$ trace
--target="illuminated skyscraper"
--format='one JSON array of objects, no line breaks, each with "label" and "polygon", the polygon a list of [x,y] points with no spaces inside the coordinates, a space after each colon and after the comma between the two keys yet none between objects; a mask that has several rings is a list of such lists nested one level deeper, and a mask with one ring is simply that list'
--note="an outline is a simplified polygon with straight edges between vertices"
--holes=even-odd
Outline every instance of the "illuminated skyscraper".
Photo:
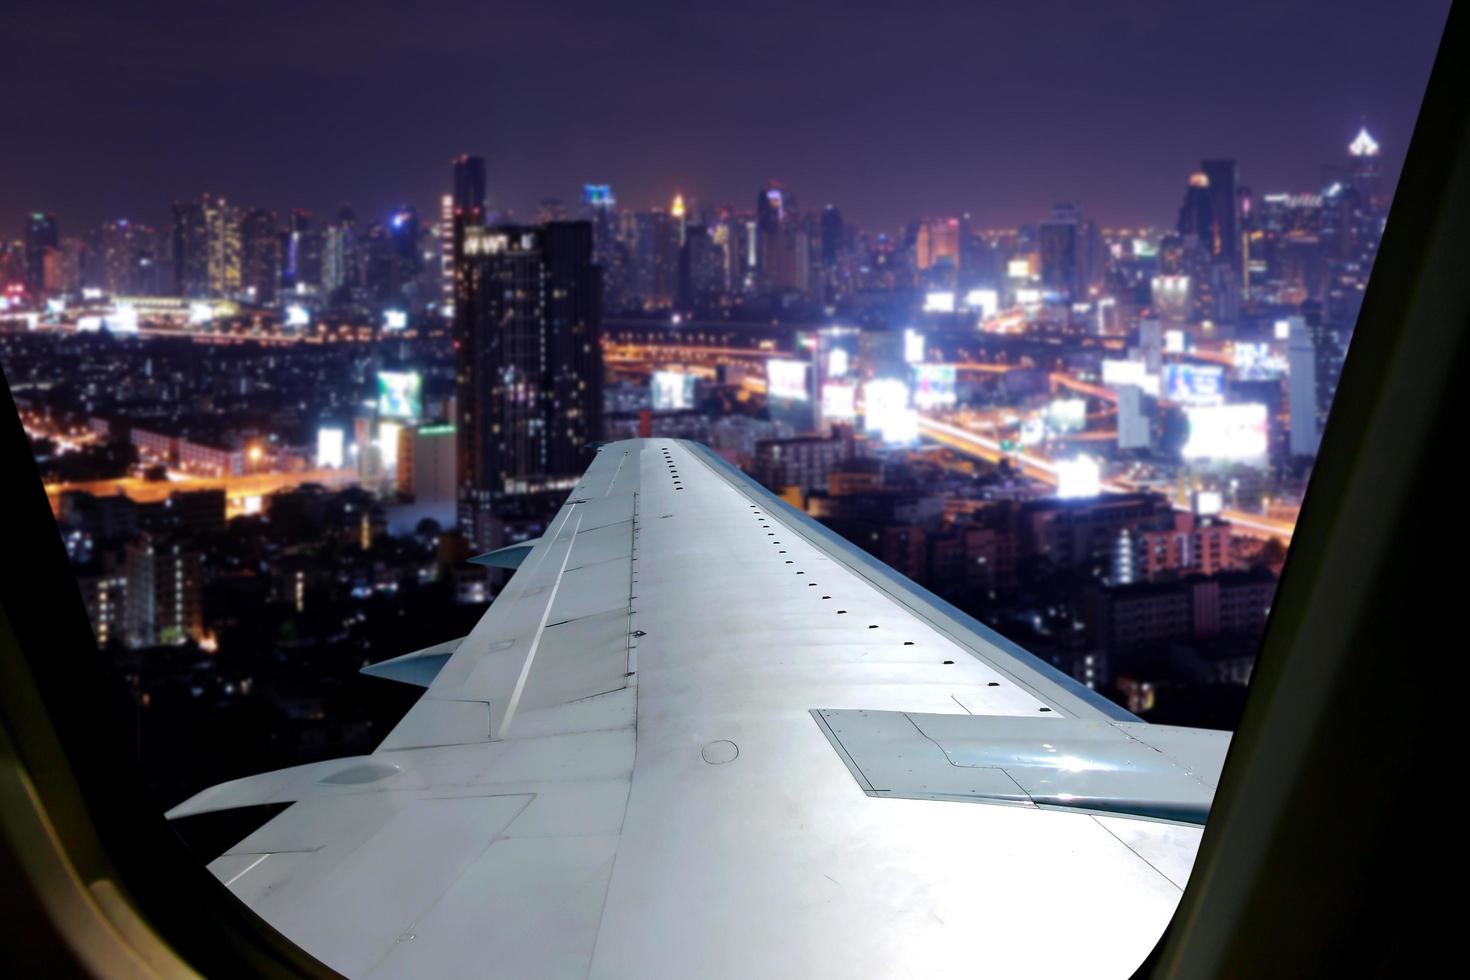
[{"label": "illuminated skyscraper", "polygon": [[486,172],[484,158],[468,154],[462,154],[452,160],[452,193],[443,200],[445,227],[441,229],[442,243],[448,265],[444,287],[444,303],[446,316],[453,316],[455,295],[459,292],[464,240],[467,229],[483,228],[485,221],[486,189]]},{"label": "illuminated skyscraper", "polygon": [[1289,317],[1288,322],[1288,381],[1289,419],[1289,448],[1291,456],[1314,457],[1318,447],[1318,402],[1317,349],[1310,331],[1303,317]]},{"label": "illuminated skyscraper", "polygon": [[180,544],[161,541],[146,534],[127,545],[124,559],[126,597],[124,611],[124,640],[130,648],[181,644],[192,638],[198,640],[203,634],[201,591],[201,556]]},{"label": "illuminated skyscraper", "polygon": [[446,194],[441,197],[440,218],[438,227],[441,277],[440,313],[447,318],[452,318],[455,274],[455,237],[454,232],[455,218],[454,195]]},{"label": "illuminated skyscraper", "polygon": [[[1382,176],[1379,145],[1363,126],[1349,147],[1348,184],[1352,193],[1343,197],[1348,213],[1344,216],[1346,257],[1354,267],[1346,270],[1351,274],[1344,279],[1357,280],[1351,284],[1359,294],[1365,285],[1381,240],[1391,195],[1386,191]],[[1357,302],[1349,302],[1342,313],[1339,318],[1356,320]]]},{"label": "illuminated skyscraper", "polygon": [[242,249],[239,211],[222,198],[204,195],[200,202],[205,238],[205,251],[208,295],[219,297],[234,297],[240,292],[242,280]]},{"label": "illuminated skyscraper", "polygon": [[1381,212],[1387,210],[1387,201],[1384,195],[1380,157],[1380,147],[1364,125],[1348,147],[1352,182],[1365,202],[1375,211]]},{"label": "illuminated skyscraper", "polygon": [[685,201],[682,194],[676,193],[670,208],[670,215],[675,224],[677,243],[681,247],[685,244],[687,229],[687,210]]},{"label": "illuminated skyscraper", "polygon": [[325,230],[323,238],[323,252],[321,286],[329,301],[338,302],[349,299],[351,292],[358,282],[357,264],[358,256],[355,215],[351,208],[345,205],[339,209],[336,222]]},{"label": "illuminated skyscraper", "polygon": [[915,242],[915,259],[917,267],[922,271],[926,271],[938,265],[946,263],[952,267],[958,264],[960,236],[960,224],[957,218],[922,221],[919,225]]},{"label": "illuminated skyscraper", "polygon": [[460,527],[473,543],[490,546],[495,505],[507,497],[567,489],[575,484],[588,463],[587,445],[602,437],[601,274],[592,261],[592,226],[587,222],[558,222],[539,227],[466,228],[455,300],[456,391]]}]

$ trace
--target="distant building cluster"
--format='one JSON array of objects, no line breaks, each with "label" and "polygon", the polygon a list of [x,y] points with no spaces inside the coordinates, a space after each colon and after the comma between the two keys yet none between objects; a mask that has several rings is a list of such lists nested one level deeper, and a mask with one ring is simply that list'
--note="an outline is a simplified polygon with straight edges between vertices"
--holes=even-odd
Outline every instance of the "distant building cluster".
[{"label": "distant building cluster", "polygon": [[1022,227],[989,229],[964,212],[917,217],[900,229],[864,230],[832,204],[812,207],[781,181],[756,182],[746,205],[717,204],[674,190],[666,206],[630,207],[606,184],[586,184],[575,208],[548,197],[530,220],[491,210],[485,159],[459,155],[433,212],[403,206],[363,219],[345,205],[325,221],[300,208],[283,215],[209,195],[177,202],[158,225],[126,218],[76,230],[48,211],[28,215],[17,239],[0,241],[0,357],[54,500],[100,644],[126,650],[229,644],[240,606],[268,606],[283,624],[269,649],[292,649],[316,609],[331,608],[332,637],[353,636],[356,606],[420,588],[443,608],[487,602],[504,580],[464,558],[541,534],[604,440],[656,435],[698,440],[861,548],[1075,676],[1143,713],[1180,702],[1181,693],[1244,684],[1383,231],[1389,202],[1377,143],[1364,128],[1309,189],[1253,192],[1234,159],[1207,159],[1181,177],[1178,211],[1164,227],[1104,227],[1080,203],[1060,202]]}]

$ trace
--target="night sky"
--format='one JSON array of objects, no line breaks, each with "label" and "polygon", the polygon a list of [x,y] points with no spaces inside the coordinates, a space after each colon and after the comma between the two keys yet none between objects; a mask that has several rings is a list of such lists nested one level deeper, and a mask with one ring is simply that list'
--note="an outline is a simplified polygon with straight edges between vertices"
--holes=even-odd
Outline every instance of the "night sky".
[{"label": "night sky", "polygon": [[1187,174],[1201,157],[1236,157],[1243,182],[1257,191],[1314,189],[1326,162],[1339,160],[1364,115],[1396,176],[1449,5],[1448,0],[1264,0],[1239,3],[1156,0],[767,3],[559,2],[288,2],[284,0],[106,3],[0,0],[0,86],[10,124],[0,147],[0,236],[16,236],[26,210],[55,210],[64,236],[114,216],[162,223],[170,201],[212,190],[244,205],[329,211],[349,200],[364,219],[404,201],[435,215],[453,154],[467,150],[487,157],[492,207],[530,216],[543,196],[575,204],[583,182],[611,182],[621,204],[641,208],[666,204],[676,188],[704,203],[750,207],[767,178],[778,177],[803,208],[832,203],[864,227],[888,229],[915,217],[969,212],[990,227],[1037,220],[1058,200],[1074,200],[1105,224],[1173,223]]}]

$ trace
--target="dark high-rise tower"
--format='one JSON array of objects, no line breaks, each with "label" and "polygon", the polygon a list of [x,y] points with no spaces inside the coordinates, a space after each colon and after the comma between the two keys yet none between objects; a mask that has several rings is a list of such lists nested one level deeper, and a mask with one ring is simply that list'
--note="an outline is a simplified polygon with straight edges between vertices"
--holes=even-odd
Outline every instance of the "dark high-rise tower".
[{"label": "dark high-rise tower", "polygon": [[315,288],[319,285],[322,275],[322,240],[319,230],[313,228],[313,217],[310,211],[300,208],[292,210],[283,252],[283,285],[295,288],[306,287]]},{"label": "dark high-rise tower", "polygon": [[138,270],[143,254],[141,229],[124,218],[104,223],[101,232],[102,284],[111,295],[126,295],[144,292],[137,287]]},{"label": "dark high-rise tower", "polygon": [[209,269],[209,245],[204,208],[198,201],[176,202],[173,206],[172,252],[174,268],[174,286],[177,295],[187,297],[204,297],[209,295],[210,284]]},{"label": "dark high-rise tower", "polygon": [[1051,215],[1039,225],[1039,244],[1042,287],[1047,290],[1071,299],[1079,299],[1083,293],[1084,247],[1080,215],[1073,204],[1059,204],[1054,207]]},{"label": "dark high-rise tower", "polygon": [[1212,259],[1226,261],[1235,272],[1237,281],[1241,267],[1241,250],[1237,216],[1238,212],[1237,191],[1238,177],[1236,160],[1215,159],[1202,161],[1201,169],[1208,179],[1208,188],[1211,204],[1212,229],[1208,247]]},{"label": "dark high-rise tower", "polygon": [[453,160],[453,203],[455,208],[467,213],[475,210],[483,216],[486,200],[486,176],[485,163],[482,157],[463,154]]},{"label": "dark high-rise tower", "polygon": [[442,255],[446,264],[443,302],[446,314],[453,316],[454,297],[460,288],[464,241],[467,229],[483,227],[485,223],[486,177],[484,158],[467,154],[462,154],[452,160],[452,192],[447,199],[448,227],[441,230],[441,235],[446,236]]},{"label": "dark high-rise tower", "polygon": [[823,265],[829,267],[836,264],[838,253],[842,246],[844,231],[843,219],[838,209],[830,204],[824,207],[820,220],[820,243],[821,261]]},{"label": "dark high-rise tower", "polygon": [[264,306],[274,305],[279,297],[281,282],[281,240],[275,214],[265,209],[253,208],[242,213],[240,228],[241,248],[241,285],[245,297],[254,303]]},{"label": "dark high-rise tower", "polygon": [[590,222],[555,222],[539,227],[465,228],[455,300],[456,384],[460,527],[475,544],[489,547],[495,504],[510,497],[572,488],[590,461],[585,447],[602,436],[601,270],[592,263],[593,232]]},{"label": "dark high-rise tower", "polygon": [[60,245],[56,215],[47,213],[31,213],[26,220],[24,242],[26,286],[32,292],[40,292],[46,287],[45,266],[47,255],[58,253]]},{"label": "dark high-rise tower", "polygon": [[417,210],[406,205],[394,211],[389,218],[386,230],[388,246],[387,267],[387,292],[393,302],[398,302],[406,298],[414,298],[415,289],[423,263],[420,245],[421,228]]},{"label": "dark high-rise tower", "polygon": [[1210,179],[1204,172],[1195,172],[1189,176],[1184,200],[1181,206],[1177,229],[1181,236],[1195,236],[1200,245],[1211,251],[1215,230],[1213,199],[1210,192]]},{"label": "dark high-rise tower", "polygon": [[593,260],[603,271],[604,304],[606,309],[617,310],[622,307],[627,287],[627,263],[623,258],[623,246],[619,239],[619,225],[615,198],[608,184],[586,184],[583,189],[580,217],[592,224],[594,245]]}]

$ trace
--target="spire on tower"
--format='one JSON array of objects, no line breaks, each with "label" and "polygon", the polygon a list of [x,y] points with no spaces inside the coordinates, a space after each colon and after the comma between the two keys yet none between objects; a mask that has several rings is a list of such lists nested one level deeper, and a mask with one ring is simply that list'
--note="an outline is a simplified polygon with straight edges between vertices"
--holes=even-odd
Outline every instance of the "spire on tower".
[{"label": "spire on tower", "polygon": [[1361,126],[1359,132],[1348,148],[1350,155],[1355,157],[1376,156],[1379,152],[1379,145],[1367,131],[1366,126]]}]

